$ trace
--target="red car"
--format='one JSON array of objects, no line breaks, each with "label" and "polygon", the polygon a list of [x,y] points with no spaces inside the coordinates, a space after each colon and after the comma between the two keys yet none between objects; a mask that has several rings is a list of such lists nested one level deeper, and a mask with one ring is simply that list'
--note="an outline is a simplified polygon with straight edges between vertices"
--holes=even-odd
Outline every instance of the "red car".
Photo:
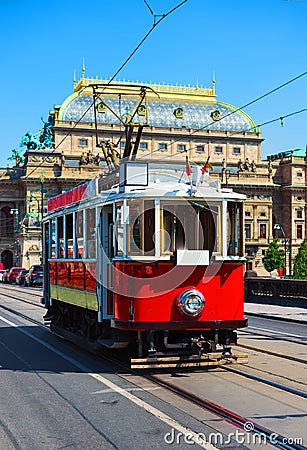
[{"label": "red car", "polygon": [[16,278],[22,269],[23,270],[25,269],[22,267],[12,267],[9,271],[6,278],[6,282],[10,284],[16,283]]}]

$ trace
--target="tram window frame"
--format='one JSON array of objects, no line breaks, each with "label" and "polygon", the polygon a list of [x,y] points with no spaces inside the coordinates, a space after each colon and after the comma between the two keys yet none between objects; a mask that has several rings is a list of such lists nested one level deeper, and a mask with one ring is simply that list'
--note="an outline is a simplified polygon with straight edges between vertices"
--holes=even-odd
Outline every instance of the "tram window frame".
[{"label": "tram window frame", "polygon": [[78,259],[84,258],[84,210],[79,210],[75,212],[75,218],[76,216],[75,223],[75,230],[76,240],[75,238],[76,246],[76,252],[75,257]]},{"label": "tram window frame", "polygon": [[66,216],[65,224],[66,232],[65,249],[64,254],[65,252],[65,258],[72,259],[74,258],[74,213],[67,213]]},{"label": "tram window frame", "polygon": [[50,259],[54,259],[56,258],[56,254],[57,236],[57,229],[56,231],[57,223],[56,218],[52,218],[50,222],[50,236],[51,244],[49,248],[49,257]]},{"label": "tram window frame", "polygon": [[243,232],[245,229],[243,226],[243,203],[236,201],[228,201],[227,204],[227,256],[238,256],[242,257],[244,254],[244,243]]},{"label": "tram window frame", "polygon": [[[129,227],[124,225],[124,232],[125,240],[124,251],[127,255],[132,256],[155,257],[156,251],[156,247],[154,238],[156,229],[156,224],[155,203],[154,199],[139,199],[134,198],[127,201],[127,205],[129,213]],[[117,227],[117,235],[118,233],[118,225]]]},{"label": "tram window frame", "polygon": [[126,253],[125,235],[126,233],[125,226],[123,222],[123,208],[124,202],[121,201],[116,203],[114,212],[115,216],[114,223],[115,221],[115,255],[118,256],[124,256]]},{"label": "tram window frame", "polygon": [[[160,207],[160,217],[161,222],[160,229],[166,231],[166,233],[162,232],[160,238],[160,251],[163,256],[173,255],[176,250],[184,249],[191,250],[207,250],[214,255],[220,255],[222,251],[221,244],[219,237],[221,233],[221,202],[206,202],[202,201],[198,202],[172,201],[168,201],[162,200]],[[181,207],[187,207],[188,203],[192,214],[187,214]],[[165,242],[166,235],[170,237],[170,245],[166,249]],[[196,214],[193,221],[193,215],[192,210]],[[190,230],[185,235],[184,230]],[[168,220],[173,217],[171,224]],[[166,227],[166,218],[169,224]],[[189,232],[194,229],[194,233]]]},{"label": "tram window frame", "polygon": [[95,259],[96,257],[96,238],[97,234],[96,219],[96,208],[89,208],[85,210],[85,222],[84,220],[85,228],[85,232],[84,234],[86,238],[85,239],[85,258],[88,259]]},{"label": "tram window frame", "polygon": [[65,257],[65,250],[64,246],[65,238],[64,234],[65,234],[64,220],[65,216],[59,216],[57,219],[57,241],[56,258],[60,259]]}]

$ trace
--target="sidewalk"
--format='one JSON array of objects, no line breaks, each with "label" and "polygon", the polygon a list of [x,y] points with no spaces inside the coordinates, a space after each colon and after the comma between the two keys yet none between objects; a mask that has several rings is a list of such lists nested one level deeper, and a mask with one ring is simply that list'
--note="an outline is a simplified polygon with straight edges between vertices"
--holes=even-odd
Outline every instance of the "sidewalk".
[{"label": "sidewalk", "polygon": [[307,324],[307,308],[301,308],[281,306],[260,304],[250,303],[245,303],[244,306],[245,313],[249,313],[252,315],[257,315],[272,317],[280,319],[298,321],[302,322]]}]

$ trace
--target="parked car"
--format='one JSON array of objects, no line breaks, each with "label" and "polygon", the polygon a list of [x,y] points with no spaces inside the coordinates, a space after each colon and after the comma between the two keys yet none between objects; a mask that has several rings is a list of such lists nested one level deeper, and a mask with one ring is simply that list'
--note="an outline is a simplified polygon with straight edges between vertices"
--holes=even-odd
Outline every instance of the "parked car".
[{"label": "parked car", "polygon": [[22,269],[19,273],[16,278],[16,284],[21,285],[19,286],[24,285],[24,283],[25,277],[28,272],[28,270],[26,269]]},{"label": "parked car", "polygon": [[3,282],[3,276],[6,272],[6,270],[4,269],[0,269],[0,281]]},{"label": "parked car", "polygon": [[16,278],[20,271],[24,269],[23,267],[12,267],[7,274],[6,281],[7,279],[7,283],[11,284],[16,283]]},{"label": "parked car", "polygon": [[25,277],[24,284],[26,286],[38,286],[43,284],[43,265],[32,265]]},{"label": "parked car", "polygon": [[4,273],[2,275],[2,281],[3,283],[7,283],[8,282],[7,280],[7,276],[10,269],[6,269]]}]

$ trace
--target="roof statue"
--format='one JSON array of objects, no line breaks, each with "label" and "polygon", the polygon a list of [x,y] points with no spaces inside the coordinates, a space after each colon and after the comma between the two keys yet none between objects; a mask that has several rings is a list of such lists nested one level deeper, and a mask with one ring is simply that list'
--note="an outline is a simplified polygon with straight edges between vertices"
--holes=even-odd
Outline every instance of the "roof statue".
[{"label": "roof statue", "polygon": [[42,144],[41,143],[37,137],[40,133],[32,134],[34,133],[28,132],[22,137],[20,147],[26,146],[27,148],[27,150],[36,150],[42,148]]},{"label": "roof statue", "polygon": [[42,130],[41,129],[40,141],[42,144],[42,148],[54,148],[55,143],[53,139],[53,135],[52,128],[54,124],[54,116],[50,114],[47,121],[44,121],[42,117],[41,119],[44,124],[44,126]]},{"label": "roof statue", "polygon": [[10,160],[15,160],[16,164],[16,166],[18,166],[22,163],[23,163],[25,158],[24,157],[19,151],[18,149],[13,149],[12,152],[11,156],[7,159]]},{"label": "roof statue", "polygon": [[20,145],[20,147],[26,146],[28,150],[33,150],[46,149],[54,148],[55,143],[53,137],[52,127],[54,124],[54,118],[52,114],[50,114],[47,121],[44,121],[42,117],[41,119],[45,126],[39,132],[34,134],[28,131],[22,138]]}]

